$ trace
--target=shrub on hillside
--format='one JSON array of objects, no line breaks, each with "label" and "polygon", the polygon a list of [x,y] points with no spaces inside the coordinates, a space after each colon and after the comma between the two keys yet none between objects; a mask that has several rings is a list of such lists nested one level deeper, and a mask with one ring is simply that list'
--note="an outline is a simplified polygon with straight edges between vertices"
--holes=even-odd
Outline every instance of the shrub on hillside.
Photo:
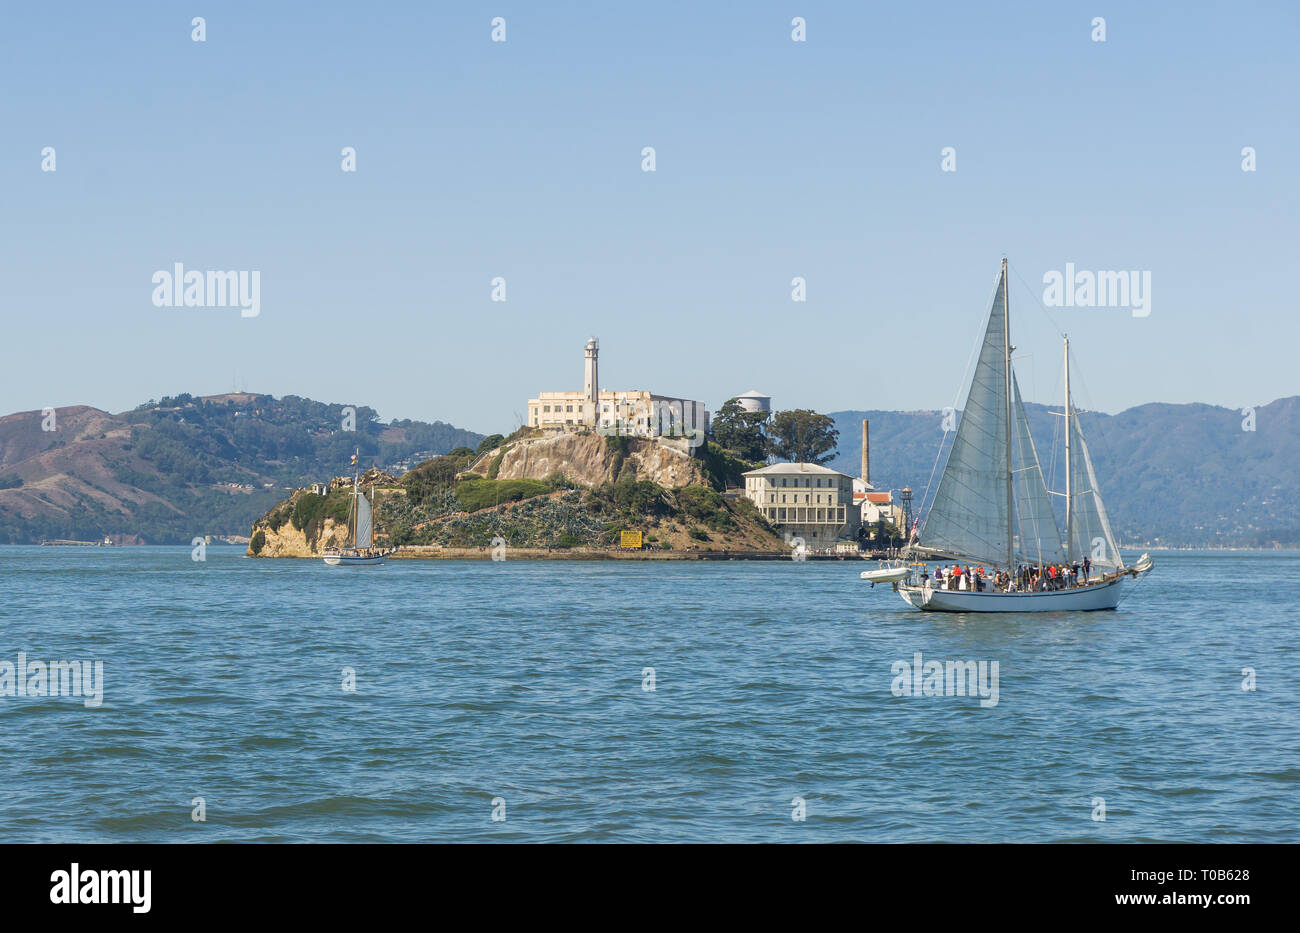
[{"label": "shrub on hillside", "polygon": [[457,482],[455,489],[456,498],[465,511],[473,512],[503,503],[518,501],[545,494],[551,491],[551,487],[541,481],[529,479],[506,480],[474,479]]}]

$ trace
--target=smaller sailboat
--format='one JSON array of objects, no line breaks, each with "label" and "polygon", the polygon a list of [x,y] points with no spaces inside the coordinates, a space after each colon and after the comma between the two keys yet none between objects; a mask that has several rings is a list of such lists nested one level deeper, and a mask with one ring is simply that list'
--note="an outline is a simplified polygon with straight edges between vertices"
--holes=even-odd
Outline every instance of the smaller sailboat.
[{"label": "smaller sailboat", "polygon": [[[349,515],[349,535],[351,544],[344,547],[327,547],[323,553],[323,562],[329,566],[361,566],[382,564],[390,550],[375,547],[373,541],[373,516],[374,490],[372,485],[369,501],[360,489],[358,472],[354,469],[353,503]],[[354,468],[360,452],[352,457]]]}]

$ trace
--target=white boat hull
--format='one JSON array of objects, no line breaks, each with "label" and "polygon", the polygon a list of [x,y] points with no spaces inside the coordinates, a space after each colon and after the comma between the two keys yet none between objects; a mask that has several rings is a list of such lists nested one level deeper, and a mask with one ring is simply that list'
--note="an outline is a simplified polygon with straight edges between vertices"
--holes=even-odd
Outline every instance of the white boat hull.
[{"label": "white boat hull", "polygon": [[904,567],[897,568],[885,568],[861,572],[860,578],[873,583],[900,582],[906,579],[911,573],[911,569]]},{"label": "white boat hull", "polygon": [[324,555],[323,562],[329,566],[367,566],[381,564],[385,561],[386,554],[365,556],[357,554],[337,553]]},{"label": "white boat hull", "polygon": [[1007,593],[989,590],[979,592],[971,591],[936,589],[932,587],[899,586],[899,593],[908,604],[925,611],[972,613],[1041,612],[1068,612],[1116,609],[1121,597],[1121,588],[1124,576],[1106,582],[1059,591]]}]

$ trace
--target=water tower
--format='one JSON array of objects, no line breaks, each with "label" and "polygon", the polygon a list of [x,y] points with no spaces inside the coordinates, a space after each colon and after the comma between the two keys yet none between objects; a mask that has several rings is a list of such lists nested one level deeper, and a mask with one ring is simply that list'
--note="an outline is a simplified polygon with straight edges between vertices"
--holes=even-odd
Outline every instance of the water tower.
[{"label": "water tower", "polygon": [[753,390],[736,397],[736,401],[743,410],[749,412],[760,412],[770,414],[771,410],[771,397]]}]

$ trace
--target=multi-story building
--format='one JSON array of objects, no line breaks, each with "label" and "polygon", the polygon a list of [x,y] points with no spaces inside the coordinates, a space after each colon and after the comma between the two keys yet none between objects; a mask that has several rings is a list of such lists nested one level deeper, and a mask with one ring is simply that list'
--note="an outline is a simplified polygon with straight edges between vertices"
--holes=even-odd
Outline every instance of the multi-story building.
[{"label": "multi-story building", "polygon": [[862,523],[873,524],[882,519],[893,524],[902,531],[907,531],[903,507],[893,502],[892,491],[876,491],[869,488],[862,491],[860,499],[855,489],[855,501],[859,502]]},{"label": "multi-story building", "polygon": [[542,392],[528,402],[528,424],[532,427],[558,432],[591,429],[604,433],[648,437],[671,436],[690,436],[694,431],[708,432],[709,412],[703,402],[655,394],[646,390],[613,391],[600,389],[598,378],[598,341],[591,337],[585,348],[586,365],[583,391]]},{"label": "multi-story building", "polygon": [[744,473],[745,494],[771,524],[792,537],[801,537],[809,549],[832,548],[840,538],[855,539],[860,522],[860,511],[853,507],[853,477],[820,465],[804,463],[779,463]]}]

